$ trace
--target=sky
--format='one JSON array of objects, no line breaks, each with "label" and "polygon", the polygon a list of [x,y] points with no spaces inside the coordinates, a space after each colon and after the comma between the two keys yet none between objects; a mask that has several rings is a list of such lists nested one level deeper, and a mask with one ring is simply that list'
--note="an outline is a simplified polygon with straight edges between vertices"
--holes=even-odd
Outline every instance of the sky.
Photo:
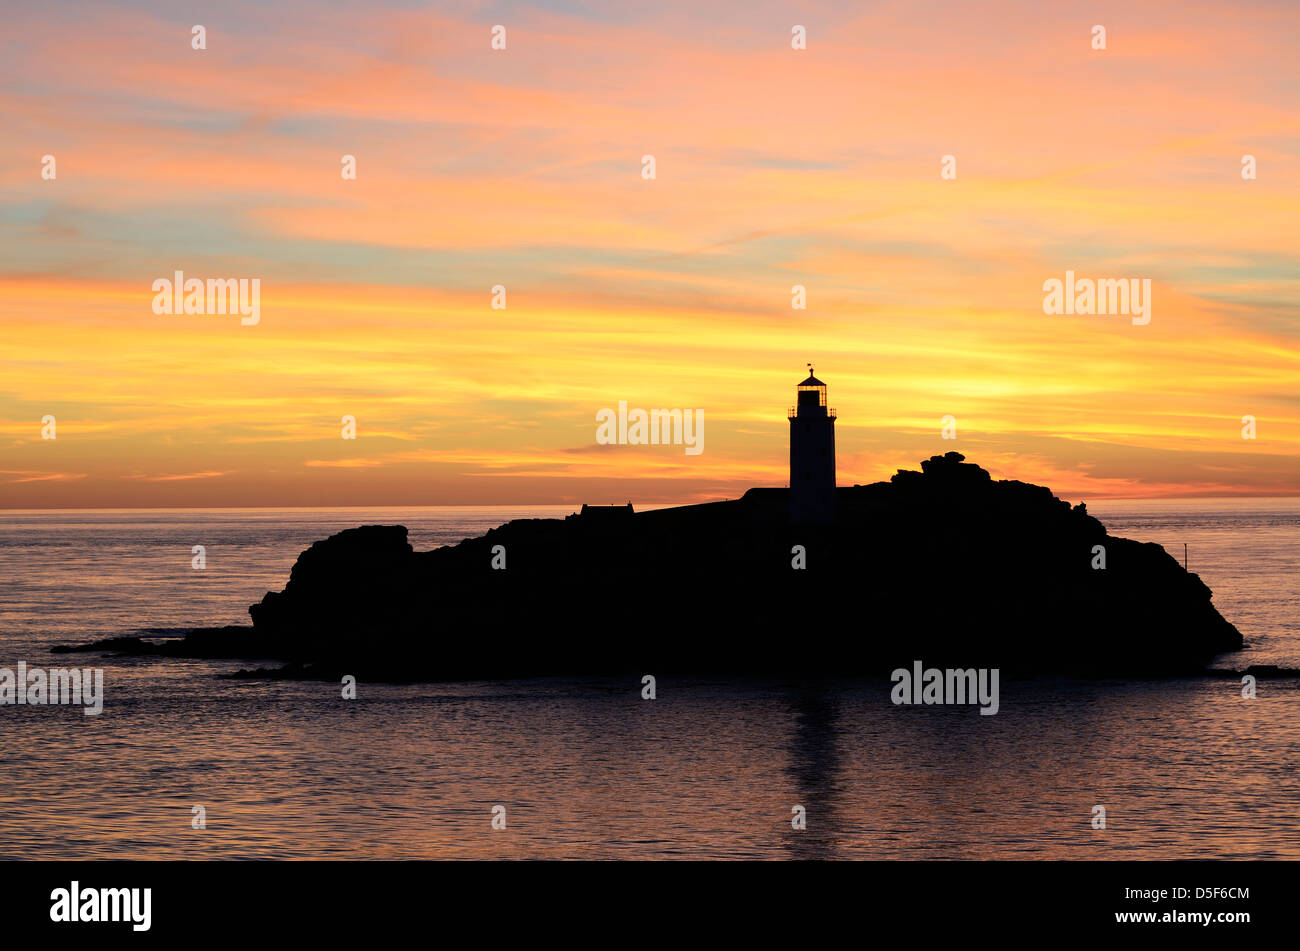
[{"label": "sky", "polygon": [[[836,409],[838,483],[870,483],[953,449],[1000,477],[1045,484],[1065,498],[1300,495],[1300,4],[1278,2],[888,3],[222,3],[7,3],[0,66],[0,508],[685,502],[737,496],[750,486],[786,484],[789,406],[811,362]],[[704,448],[598,444],[596,414],[619,405],[701,411]],[[155,280],[185,277],[259,280],[258,323],[223,314],[155,314]],[[1150,280],[1151,316],[1044,314],[1044,283],[1077,278]],[[206,49],[192,49],[192,26],[204,26]],[[806,49],[791,48],[795,25],[806,28]],[[343,155],[355,157],[356,179],[342,177]]]}]

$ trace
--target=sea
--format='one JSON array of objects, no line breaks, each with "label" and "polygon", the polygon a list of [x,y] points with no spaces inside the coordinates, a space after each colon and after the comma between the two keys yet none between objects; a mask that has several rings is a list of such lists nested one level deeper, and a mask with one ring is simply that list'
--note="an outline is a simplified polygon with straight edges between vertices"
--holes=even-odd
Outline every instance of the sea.
[{"label": "sea", "polygon": [[[298,553],[318,539],[360,524],[405,524],[417,550],[448,545],[519,517],[563,517],[572,507],[0,511],[0,668],[101,667],[103,712],[87,717],[80,706],[0,706],[0,859],[1053,859],[1300,858],[1300,680],[1260,679],[1249,698],[1239,677],[1002,683],[998,714],[984,717],[977,706],[895,706],[888,681],[656,679],[654,699],[644,699],[641,678],[565,678],[414,685],[357,683],[355,699],[344,699],[341,683],[230,679],[242,662],[49,654],[49,647],[120,635],[178,633],[191,627],[248,623],[247,607],[285,584]],[[1217,608],[1244,634],[1247,650],[1215,661],[1225,671],[1261,664],[1300,669],[1300,498],[1089,502],[1089,509],[1116,535],[1159,543],[1211,586]],[[562,638],[563,631],[539,618],[533,637]],[[433,628],[429,637],[475,638],[476,631]],[[586,618],[617,639],[617,617]],[[1104,632],[1080,650],[1113,649]],[[196,570],[194,546],[203,546],[206,567]],[[667,610],[664,624],[690,623]]]}]

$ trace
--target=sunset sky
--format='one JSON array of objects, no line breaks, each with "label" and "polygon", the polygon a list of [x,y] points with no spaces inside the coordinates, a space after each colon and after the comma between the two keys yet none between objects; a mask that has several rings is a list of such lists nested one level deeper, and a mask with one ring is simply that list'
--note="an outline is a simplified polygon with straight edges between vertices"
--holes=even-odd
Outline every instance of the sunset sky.
[{"label": "sunset sky", "polygon": [[[811,361],[836,407],[839,484],[875,482],[934,453],[957,449],[999,477],[1043,483],[1065,498],[1300,494],[1300,4],[1282,2],[923,3],[390,3],[47,3],[7,6],[0,53],[0,507],[516,504],[711,500],[786,481],[789,404]],[[1043,314],[1043,283],[1069,270],[1082,277],[1151,279],[1152,320]],[[238,316],[155,315],[153,283],[179,269],[188,277],[260,279],[261,323],[242,327]],[[703,410],[704,449],[596,445],[596,411],[619,404]],[[490,49],[492,25],[506,26],[507,49]],[[340,438],[342,416],[357,417],[357,440]],[[794,24],[807,27],[807,50],[790,48]],[[794,284],[807,286],[807,310],[791,309]],[[957,418],[957,440],[940,439],[941,418]],[[356,156],[357,180],[341,178],[342,155]],[[940,179],[942,156],[955,155],[957,179]],[[192,25],[205,25],[207,49],[191,49]],[[1107,49],[1092,50],[1092,25],[1106,26]],[[1257,160],[1257,180],[1242,180],[1244,154]],[[1257,439],[1242,439],[1244,415],[1257,418]],[[496,284],[507,288],[507,309],[491,309]],[[41,438],[46,414],[57,418],[57,439]],[[41,178],[45,154],[57,160],[54,180]],[[645,154],[655,156],[656,179],[642,179]]]}]

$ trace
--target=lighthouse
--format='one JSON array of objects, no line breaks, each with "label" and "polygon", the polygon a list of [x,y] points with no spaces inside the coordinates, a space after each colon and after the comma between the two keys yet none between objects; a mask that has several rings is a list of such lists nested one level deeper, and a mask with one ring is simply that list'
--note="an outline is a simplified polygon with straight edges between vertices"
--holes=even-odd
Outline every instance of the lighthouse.
[{"label": "lighthouse", "polygon": [[834,437],[835,410],[827,406],[827,385],[815,377],[809,364],[809,377],[797,385],[797,402],[789,411],[790,431],[790,462],[789,493],[791,522],[798,524],[816,524],[829,522],[833,519],[835,502],[835,460]]}]

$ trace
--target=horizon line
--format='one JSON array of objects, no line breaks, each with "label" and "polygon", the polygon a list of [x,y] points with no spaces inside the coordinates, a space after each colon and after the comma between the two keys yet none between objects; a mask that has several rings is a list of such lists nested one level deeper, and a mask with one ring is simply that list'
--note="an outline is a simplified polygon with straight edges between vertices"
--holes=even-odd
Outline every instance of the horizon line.
[{"label": "horizon line", "polygon": [[[630,502],[634,507],[650,509],[655,508],[683,507],[739,500],[739,496],[699,501],[654,502],[650,501],[596,502],[446,503],[402,503],[327,505],[296,505],[197,506],[191,505],[50,507],[0,508],[0,514],[19,513],[96,512],[207,511],[360,510],[391,509],[513,509],[537,507],[557,508],[580,507],[585,504],[603,505],[610,504],[621,505]],[[1243,500],[1300,500],[1300,493],[1260,495],[1243,493],[1234,495],[1090,496],[1093,502],[1216,501]],[[856,486],[837,486],[837,488],[852,488]],[[786,488],[758,486],[754,488]],[[1080,498],[1086,505],[1090,499]],[[867,483],[862,486],[888,483]],[[1056,498],[1066,501],[1053,493]]]}]

